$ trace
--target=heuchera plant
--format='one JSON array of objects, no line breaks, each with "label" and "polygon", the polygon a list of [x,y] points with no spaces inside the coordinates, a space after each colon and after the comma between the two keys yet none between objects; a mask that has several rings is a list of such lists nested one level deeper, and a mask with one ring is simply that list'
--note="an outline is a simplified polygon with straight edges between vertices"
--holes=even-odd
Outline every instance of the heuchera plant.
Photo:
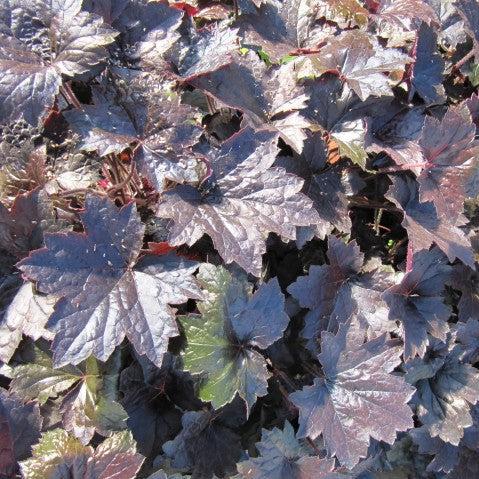
[{"label": "heuchera plant", "polygon": [[479,4],[478,0],[81,0],[0,0],[0,479],[446,479],[479,478],[479,63]]}]

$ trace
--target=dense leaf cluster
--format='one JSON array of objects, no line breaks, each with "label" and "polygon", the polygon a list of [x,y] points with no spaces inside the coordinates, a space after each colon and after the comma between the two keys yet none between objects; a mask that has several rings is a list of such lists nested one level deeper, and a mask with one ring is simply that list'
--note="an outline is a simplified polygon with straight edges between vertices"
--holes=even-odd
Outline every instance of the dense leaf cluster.
[{"label": "dense leaf cluster", "polygon": [[234,478],[239,479],[454,479],[479,477],[479,100],[479,2],[473,0],[193,0],[0,0],[0,479],[182,479]]}]

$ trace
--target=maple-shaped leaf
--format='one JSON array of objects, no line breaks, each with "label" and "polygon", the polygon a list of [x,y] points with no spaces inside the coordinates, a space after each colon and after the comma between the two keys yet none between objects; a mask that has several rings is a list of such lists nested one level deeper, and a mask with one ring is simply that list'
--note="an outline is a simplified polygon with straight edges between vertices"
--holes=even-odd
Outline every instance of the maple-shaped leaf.
[{"label": "maple-shaped leaf", "polygon": [[184,181],[188,174],[188,162],[183,150],[196,143],[201,133],[194,118],[195,112],[193,108],[181,103],[179,97],[158,92],[149,96],[148,103],[137,102],[123,103],[119,105],[112,103],[97,90],[93,90],[95,105],[83,105],[82,110],[75,109],[63,113],[73,130],[81,135],[81,148],[87,151],[97,151],[102,157],[111,153],[119,153],[130,146],[134,146],[134,158],[141,172],[149,178],[158,191],[163,191],[165,178],[180,182]]},{"label": "maple-shaped leaf", "polygon": [[315,8],[315,2],[308,0],[286,0],[275,3],[264,2],[253,14],[243,14],[235,25],[240,26],[240,33],[244,39],[243,43],[245,46],[254,45],[259,47],[266,52],[272,61],[279,61],[282,57],[299,49],[313,46],[308,42],[311,38],[310,31],[314,20]]},{"label": "maple-shaped leaf", "polygon": [[270,68],[251,51],[244,55],[235,55],[232,62],[216,71],[193,78],[189,82],[195,87],[207,92],[220,102],[230,107],[242,110],[244,114],[244,122],[257,128],[267,127],[276,129],[280,134],[283,140],[297,152],[301,152],[306,135],[303,130],[310,125],[301,114],[301,110],[305,108],[307,96],[303,87],[297,84],[294,64],[290,63],[276,67]]},{"label": "maple-shaped leaf", "polygon": [[413,427],[412,413],[407,403],[415,391],[401,377],[390,373],[401,363],[402,348],[395,340],[388,340],[385,334],[363,344],[364,333],[356,321],[352,321],[347,324],[341,324],[336,336],[328,332],[323,332],[321,342],[321,352],[318,357],[324,372],[324,378],[316,378],[312,386],[306,386],[302,390],[290,394],[290,399],[299,410],[299,437],[309,437],[313,439],[322,434],[326,446],[330,454],[336,456],[341,464],[350,468],[357,464],[360,458],[366,456],[371,437],[391,444],[395,441],[397,431],[403,431]]},{"label": "maple-shaped leaf", "polygon": [[447,442],[442,441],[439,437],[431,437],[425,426],[421,426],[421,427],[413,429],[409,432],[415,444],[418,444],[418,451],[422,454],[427,454],[436,457],[427,465],[427,472],[441,472],[450,473],[459,460],[459,448]]},{"label": "maple-shaped leaf", "polygon": [[165,442],[174,438],[180,431],[182,414],[180,409],[194,409],[202,406],[202,402],[195,396],[193,380],[190,375],[182,370],[179,363],[178,357],[166,353],[160,370],[151,363],[144,361],[134,363],[121,371],[119,389],[123,397],[121,402],[128,415],[127,425],[137,442],[139,451],[147,457],[155,456]]},{"label": "maple-shaped leaf", "polygon": [[389,39],[396,43],[403,42],[407,39],[409,32],[414,35],[415,27],[419,28],[422,21],[429,25],[432,22],[438,23],[438,18],[433,8],[425,0],[364,0],[370,12],[370,20],[376,24],[378,31],[380,35]]},{"label": "maple-shaped leaf", "polygon": [[243,422],[243,414],[242,407],[237,407],[239,403],[235,402],[217,411],[187,411],[182,418],[182,429],[175,439],[164,444],[162,449],[171,460],[172,467],[183,472],[192,472],[193,476],[209,479],[215,474],[219,477],[224,477],[236,471],[236,464],[242,453],[242,449],[239,435],[235,429]]},{"label": "maple-shaped leaf", "polygon": [[0,477],[8,479],[17,477],[17,461],[27,458],[31,455],[31,446],[39,439],[42,422],[39,408],[37,404],[30,402],[23,404],[22,400],[16,395],[7,393],[3,388],[0,388]]},{"label": "maple-shaped leaf", "polygon": [[177,64],[179,73],[182,79],[189,81],[199,76],[209,74],[216,71],[222,67],[231,63],[233,55],[238,49],[239,40],[237,34],[237,29],[231,28],[223,28],[220,26],[213,26],[210,28],[204,28],[198,31],[194,31],[189,40],[189,45],[180,51],[179,57],[172,60]]},{"label": "maple-shaped leaf", "polygon": [[451,308],[444,303],[442,295],[447,281],[450,277],[452,268],[447,263],[447,259],[442,252],[436,248],[430,251],[424,249],[413,256],[413,269],[406,273],[399,283],[388,289],[383,296],[389,307],[389,319],[396,321],[400,321],[403,327],[404,345],[404,353],[405,359],[418,355],[423,358],[428,344],[428,333],[444,341],[449,330],[447,321],[451,313]]},{"label": "maple-shaped leaf", "polygon": [[464,429],[472,425],[473,421],[470,412],[470,405],[476,404],[479,400],[479,372],[469,364],[463,363],[460,358],[463,351],[457,345],[449,352],[442,342],[430,348],[428,357],[423,360],[415,358],[406,363],[406,380],[415,386],[417,390],[412,401],[416,408],[417,416],[432,437],[438,437],[444,441],[457,446],[464,434]]},{"label": "maple-shaped leaf", "polygon": [[88,444],[95,432],[107,436],[112,432],[125,428],[126,413],[111,393],[107,390],[108,378],[108,366],[99,364],[93,357],[88,358],[82,366],[68,366],[58,369],[53,369],[51,357],[36,347],[33,362],[22,365],[14,366],[11,373],[13,379],[9,389],[25,399],[38,399],[41,405],[51,398],[55,398],[64,392],[60,409],[64,427],[84,444]]},{"label": "maple-shaped leaf", "polygon": [[[452,444],[444,441],[438,436],[432,437],[425,426],[411,430],[410,433],[414,441],[419,446],[418,450],[422,454],[434,455],[433,460],[427,465],[427,471],[449,473],[450,477],[471,477],[467,472],[467,468],[461,462],[466,462],[470,451],[477,456],[477,450],[479,443],[479,405],[472,407],[470,412],[473,421],[472,425],[464,429],[464,434],[460,441],[458,447]],[[474,477],[474,472],[471,476]]]},{"label": "maple-shaped leaf", "polygon": [[309,135],[305,142],[301,157],[278,156],[275,165],[284,167],[287,171],[305,179],[305,184],[303,191],[312,199],[320,220],[313,228],[317,235],[323,238],[335,228],[344,232],[350,231],[352,225],[349,213],[349,197],[359,192],[365,185],[356,170],[352,168],[346,168],[342,165],[327,165],[328,153],[327,146],[320,131]]},{"label": "maple-shaped leaf", "polygon": [[[340,156],[349,158],[353,162],[364,168],[367,157],[365,146],[366,124],[365,117],[369,116],[379,103],[377,98],[370,97],[366,102],[362,102],[354,92],[335,75],[328,74],[323,76],[318,80],[308,82],[307,89],[309,96],[308,105],[303,114],[309,121],[311,125],[311,129],[320,131],[325,139],[329,142],[333,142]],[[383,110],[385,105],[381,106]]]},{"label": "maple-shaped leaf", "polygon": [[475,0],[456,0],[454,3],[457,10],[464,22],[466,31],[471,38],[473,43],[473,51],[476,61],[479,57],[479,6]]},{"label": "maple-shaped leaf", "polygon": [[282,337],[290,319],[284,311],[284,297],[276,278],[260,286],[255,293],[251,295],[251,287],[245,276],[231,274],[224,267],[202,264],[197,278],[207,293],[207,299],[197,305],[201,315],[182,316],[181,321],[186,333],[187,346],[183,357],[185,368],[192,373],[204,373],[208,376],[200,385],[199,395],[202,400],[211,402],[214,407],[218,408],[233,400],[237,393],[245,400],[248,414],[257,398],[267,394],[267,382],[270,374],[267,370],[266,361],[257,349],[265,349]]},{"label": "maple-shaped leaf", "polygon": [[296,239],[296,226],[308,226],[315,223],[318,217],[309,199],[300,192],[304,181],[280,168],[271,167],[278,151],[276,134],[269,131],[254,131],[247,127],[223,143],[220,150],[212,150],[210,162],[212,173],[206,185],[201,184],[197,187],[187,184],[179,185],[164,193],[156,214],[163,218],[170,218],[174,221],[168,241],[171,245],[194,244],[205,233],[210,236],[216,249],[226,263],[235,262],[247,271],[259,276],[262,265],[261,256],[266,250],[265,241],[270,231],[289,239]]},{"label": "maple-shaped leaf", "polygon": [[477,167],[479,160],[479,144],[475,139],[476,127],[465,104],[449,107],[441,121],[431,117],[426,117],[419,143],[421,150],[421,157],[418,161],[426,163],[418,177],[420,198],[421,202],[429,201],[433,202],[440,217],[445,217],[453,225],[459,223],[463,209],[464,198],[469,195],[466,190],[469,178]]},{"label": "maple-shaped leaf", "polygon": [[393,95],[386,72],[399,72],[404,71],[405,65],[413,59],[396,49],[389,49],[381,47],[369,34],[356,30],[351,30],[333,38],[325,47],[321,48],[320,53],[307,56],[299,61],[299,75],[306,76],[313,74],[319,76],[327,72],[335,72],[355,92],[362,101],[366,100],[370,95],[380,96],[385,95]]},{"label": "maple-shaped leaf", "polygon": [[437,35],[434,29],[423,22],[418,32],[417,40],[412,53],[414,60],[412,68],[410,81],[411,85],[410,94],[411,99],[415,92],[427,103],[438,103],[444,96],[445,92],[442,83],[445,63],[441,56],[437,50]]},{"label": "maple-shaped leaf", "polygon": [[96,196],[86,196],[85,211],[80,215],[86,233],[51,234],[45,237],[45,248],[36,251],[16,265],[30,279],[37,282],[38,290],[61,297],[49,321],[56,333],[53,345],[55,367],[60,367],[69,363],[77,364],[91,355],[105,361],[126,336],[140,354],[146,354],[155,364],[160,365],[170,337],[178,335],[173,309],[168,305],[185,302],[189,298],[200,298],[200,292],[191,275],[197,267],[195,263],[181,260],[173,254],[162,256],[145,256],[138,258],[142,246],[144,229],[134,203],[119,209],[110,200]]},{"label": "maple-shaped leaf", "polygon": [[238,463],[239,478],[244,479],[305,479],[311,477],[318,479],[326,479],[335,477],[331,473],[334,469],[334,459],[321,458],[311,455],[312,451],[296,439],[293,427],[287,420],[282,431],[276,427],[271,430],[263,429],[260,442],[256,443],[256,448],[259,453],[258,457]]},{"label": "maple-shaped leaf", "polygon": [[181,35],[178,30],[182,22],[183,14],[180,10],[170,7],[167,2],[152,2],[145,0],[130,0],[125,4],[124,0],[111,2],[111,6],[98,4],[102,2],[95,0],[90,11],[102,14],[105,19],[105,12],[109,22],[113,19],[112,26],[120,32],[117,42],[123,56],[119,60],[127,60],[130,64],[139,62],[143,65],[149,65],[156,62],[161,66],[166,66],[162,56],[179,40]]},{"label": "maple-shaped leaf", "polygon": [[[401,165],[401,169],[410,169],[417,174],[420,185],[420,201],[433,201],[441,221],[458,227],[466,222],[462,213],[465,198],[477,196],[479,186],[476,179],[479,156],[479,143],[475,140],[474,105],[474,96],[470,99],[448,109],[440,121],[433,117],[425,116],[423,107],[400,111],[392,116],[391,120],[384,125],[376,118],[372,126],[374,140],[367,146],[370,151],[385,152],[397,163]],[[375,122],[380,124],[375,126]]]},{"label": "maple-shaped leaf", "polygon": [[467,265],[474,267],[474,258],[469,240],[461,229],[449,223],[446,218],[440,218],[433,202],[419,202],[418,182],[408,177],[403,178],[399,176],[395,177],[386,197],[403,210],[404,214],[402,225],[407,231],[409,240],[412,244],[412,251],[417,251],[428,248],[435,243],[447,256],[451,262],[458,258]]},{"label": "maple-shaped leaf", "polygon": [[22,2],[15,8],[14,3],[4,2],[0,8],[1,25],[0,42],[0,67],[3,72],[3,77],[0,83],[0,117],[2,121],[23,118],[31,124],[36,124],[53,104],[62,82],[62,75],[73,76],[87,72],[91,67],[103,61],[106,56],[105,46],[114,41],[115,32],[104,24],[101,19],[96,15],[81,11],[82,0],[74,0],[66,3],[46,1],[40,1],[35,4],[28,2]]},{"label": "maple-shaped leaf", "polygon": [[39,442],[33,448],[33,453],[32,457],[20,463],[22,475],[26,479],[38,479],[53,478],[64,479],[68,478],[75,479],[134,479],[145,458],[136,452],[136,445],[129,431],[119,432],[104,440],[95,450],[90,446],[84,446],[75,438],[62,429],[54,429],[42,434]]},{"label": "maple-shaped leaf", "polygon": [[355,241],[346,244],[334,236],[328,236],[328,253],[329,265],[314,265],[310,267],[308,275],[300,277],[288,287],[288,292],[299,302],[300,306],[310,310],[305,317],[305,324],[302,334],[307,340],[307,346],[313,353],[318,353],[320,335],[323,330],[335,330],[339,323],[346,321],[352,316],[357,317],[361,324],[372,325],[376,330],[375,323],[380,323],[379,331],[387,329],[387,307],[381,296],[382,292],[392,284],[390,278],[378,278],[378,272],[361,274],[364,258]]},{"label": "maple-shaped leaf", "polygon": [[75,109],[63,112],[63,114],[73,130],[81,135],[80,149],[87,151],[97,151],[100,156],[105,156],[111,153],[119,153],[138,141],[136,130],[124,108],[109,101],[103,97],[93,91],[95,104],[91,105],[83,105],[81,110]]}]

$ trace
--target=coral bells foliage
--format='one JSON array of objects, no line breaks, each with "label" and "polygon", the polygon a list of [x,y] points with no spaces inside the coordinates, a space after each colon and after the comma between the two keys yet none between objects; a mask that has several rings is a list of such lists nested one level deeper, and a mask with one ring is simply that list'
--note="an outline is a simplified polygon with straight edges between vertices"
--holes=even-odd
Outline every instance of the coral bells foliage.
[{"label": "coral bells foliage", "polygon": [[0,0],[0,479],[214,479],[393,479],[479,478],[479,226],[479,2],[473,0],[61,0]]}]

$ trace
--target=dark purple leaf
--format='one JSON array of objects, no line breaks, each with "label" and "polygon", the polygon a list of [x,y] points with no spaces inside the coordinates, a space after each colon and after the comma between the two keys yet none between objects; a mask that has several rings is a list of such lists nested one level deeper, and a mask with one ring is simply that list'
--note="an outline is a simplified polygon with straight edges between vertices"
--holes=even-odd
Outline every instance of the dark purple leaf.
[{"label": "dark purple leaf", "polygon": [[405,37],[410,32],[414,31],[415,26],[419,27],[420,23],[424,22],[428,24],[439,21],[432,7],[422,0],[366,0],[366,4],[371,4],[370,9],[372,13],[370,17],[377,25],[381,36],[390,37],[396,35]]},{"label": "dark purple leaf", "polygon": [[309,82],[307,90],[309,94],[308,107],[303,113],[312,125],[312,128],[321,131],[324,137],[334,141],[337,145],[340,156],[349,158],[353,162],[364,168],[367,156],[365,149],[366,124],[365,117],[369,115],[374,108],[380,104],[378,99],[371,98],[363,103],[356,94],[336,76],[328,74],[317,80]]},{"label": "dark purple leaf", "polygon": [[[195,112],[191,107],[180,103],[179,97],[168,98],[157,92],[149,95],[147,104],[130,103],[119,106],[113,104],[94,89],[95,105],[85,105],[82,110],[71,110],[63,113],[73,130],[82,135],[81,148],[87,151],[96,151],[103,156],[112,153],[119,153],[131,145],[136,145],[134,158],[141,172],[149,178],[158,191],[163,191],[165,179],[181,182],[188,178],[188,154],[194,156],[185,149],[196,143],[201,133],[194,118]],[[134,125],[132,119],[140,112],[147,117]]]},{"label": "dark purple leaf", "polygon": [[460,321],[466,322],[470,319],[479,320],[479,276],[476,270],[458,263],[457,265],[454,265],[451,281],[453,288],[457,289],[462,293],[458,303],[458,316]]},{"label": "dark purple leaf", "polygon": [[[161,370],[155,369],[156,376],[153,380],[147,381],[144,376],[141,367],[137,362],[122,370],[120,382],[120,391],[124,395],[122,404],[128,415],[127,425],[136,441],[140,452],[147,457],[157,453],[165,442],[173,438],[180,430],[181,411],[168,400],[168,396],[177,396],[170,393],[178,392],[171,388],[172,379],[165,369],[170,357],[165,356]],[[193,397],[193,387],[185,388]],[[186,382],[180,382],[180,386],[186,386]]]},{"label": "dark purple leaf", "polygon": [[334,72],[364,101],[370,96],[393,95],[386,72],[404,71],[405,65],[413,60],[397,49],[386,49],[380,46],[369,34],[357,30],[345,31],[342,35],[333,38],[325,47],[321,48],[320,53],[307,56],[299,62],[301,75],[330,73]]},{"label": "dark purple leaf", "polygon": [[[31,250],[39,248],[43,245],[43,236],[45,232],[60,230],[65,223],[57,219],[53,205],[44,190],[36,189],[27,194],[16,196],[10,211],[0,203],[0,251],[4,254],[15,255],[16,259],[26,257]],[[53,334],[45,329],[49,316],[53,312],[54,298],[34,293],[31,284],[22,284],[21,280],[12,275],[11,280],[7,280],[5,286],[9,285],[10,302],[0,314],[0,360],[7,362],[11,359],[24,334],[35,339],[42,337],[53,339]]]},{"label": "dark purple leaf", "polygon": [[466,31],[471,38],[473,43],[473,49],[474,55],[477,61],[479,54],[479,6],[475,0],[457,0],[454,2],[458,12],[464,22]]},{"label": "dark purple leaf", "polygon": [[331,473],[334,468],[334,459],[322,459],[313,455],[309,448],[299,442],[295,437],[294,430],[290,423],[286,420],[283,430],[275,428],[271,430],[262,429],[261,442],[255,444],[260,456],[238,463],[238,469],[241,479],[305,479],[313,477],[317,479],[333,479],[336,475]]},{"label": "dark purple leaf", "polygon": [[435,456],[433,460],[427,465],[427,470],[431,472],[441,472],[450,473],[459,461],[459,448],[447,442],[442,441],[439,437],[432,438],[425,427],[421,427],[409,431],[413,440],[419,447],[419,452],[422,454],[426,454]]},{"label": "dark purple leaf", "polygon": [[17,477],[17,461],[24,459],[30,456],[31,452],[31,446],[39,439],[42,420],[38,405],[32,402],[23,404],[20,398],[14,395],[9,395],[4,389],[0,389],[0,477],[10,479]]},{"label": "dark purple leaf", "polygon": [[[107,5],[99,5],[99,0],[94,0],[93,7],[96,14],[101,10],[102,14],[111,17],[113,14],[116,18],[111,25],[120,32],[118,43],[123,56],[122,60],[134,63],[140,63],[147,67],[155,66],[165,68],[164,54],[179,40],[181,35],[178,30],[182,21],[183,13],[179,10],[170,7],[167,3],[159,2],[151,2],[147,0],[130,0],[122,8],[123,0],[113,2],[112,6]],[[111,10],[113,5],[117,9],[122,10],[120,14],[115,10]],[[106,0],[101,0],[102,4]]]},{"label": "dark purple leaf", "polygon": [[352,225],[348,213],[348,196],[352,194],[351,183],[351,178],[348,172],[333,167],[322,173],[313,175],[307,189],[308,196],[313,200],[315,208],[320,216],[322,221],[316,228],[319,236],[324,238],[334,227],[342,231],[349,231]]},{"label": "dark purple leaf", "polygon": [[83,0],[83,8],[86,10],[96,14],[102,16],[105,22],[111,25],[122,13],[127,6],[130,2],[130,0]]},{"label": "dark purple leaf", "polygon": [[121,107],[110,102],[96,94],[95,105],[83,105],[81,110],[77,109],[66,111],[63,114],[73,130],[81,135],[81,141],[80,148],[86,151],[97,151],[100,156],[104,156],[113,153],[119,153],[132,144],[138,142],[137,133],[126,111]]},{"label": "dark purple leaf", "polygon": [[274,62],[278,61],[284,56],[300,48],[312,47],[310,31],[314,20],[314,9],[308,1],[302,0],[286,0],[275,4],[263,2],[258,10],[251,14],[241,16],[235,25],[239,27],[246,46],[253,45],[263,49]]},{"label": "dark purple leaf", "polygon": [[419,203],[418,185],[416,181],[408,177],[404,179],[398,176],[394,179],[386,197],[393,202],[404,211],[404,217],[402,224],[408,233],[409,240],[412,244],[412,250],[417,251],[428,248],[435,243],[447,256],[451,262],[457,257],[467,265],[474,267],[474,259],[469,240],[461,229],[449,223],[447,218],[439,217],[436,208],[432,202]]},{"label": "dark purple leaf", "polygon": [[173,467],[184,472],[192,472],[194,477],[209,479],[215,474],[220,477],[236,472],[236,463],[240,457],[242,452],[240,437],[235,430],[241,421],[243,412],[236,402],[228,407],[218,411],[189,411],[184,414],[182,420],[183,429],[174,440],[164,444],[163,449],[167,456],[171,458]]},{"label": "dark purple leaf", "polygon": [[103,61],[106,56],[105,46],[114,41],[115,32],[106,26],[98,16],[85,12],[81,12],[81,0],[71,1],[66,3],[41,1],[35,5],[21,2],[18,9],[8,2],[0,6],[0,67],[3,72],[3,77],[0,83],[0,117],[3,121],[23,118],[31,124],[36,124],[53,104],[62,82],[62,75],[73,76],[87,72],[91,67]]},{"label": "dark purple leaf", "polygon": [[181,77],[188,81],[202,75],[209,74],[232,62],[232,55],[238,50],[238,44],[237,29],[216,28],[210,29],[206,28],[196,33],[191,40],[189,45],[182,53],[178,63],[178,69]]},{"label": "dark purple leaf", "polygon": [[319,341],[323,330],[336,331],[339,324],[346,321],[352,316],[356,316],[364,327],[371,325],[373,329],[381,332],[387,328],[387,309],[386,304],[381,297],[381,293],[392,283],[389,278],[380,279],[369,274],[361,274],[364,258],[354,240],[348,244],[333,236],[328,237],[328,254],[329,264],[320,266],[316,265],[311,266],[307,276],[301,276],[288,287],[288,292],[299,302],[300,306],[310,310],[305,317],[305,326],[302,333],[307,340],[308,348],[315,353],[319,352]]},{"label": "dark purple leaf", "polygon": [[197,267],[194,263],[181,260],[172,254],[164,256],[145,256],[138,260],[143,238],[144,229],[133,203],[120,210],[109,200],[89,195],[82,218],[85,233],[69,233],[65,235],[50,235],[45,238],[46,247],[36,251],[17,265],[25,275],[36,282],[40,291],[61,296],[48,323],[57,331],[53,345],[55,366],[59,367],[68,363],[77,364],[92,354],[104,362],[126,335],[140,354],[146,354],[158,367],[168,346],[169,338],[178,334],[173,311],[168,303],[179,304],[190,298],[200,298],[200,292],[191,275]]},{"label": "dark purple leaf", "polygon": [[463,360],[473,364],[479,360],[479,320],[471,318],[466,323],[458,323],[457,332],[457,341],[461,343],[464,349]]},{"label": "dark purple leaf", "polygon": [[268,131],[254,132],[249,128],[243,130],[222,144],[221,149],[211,153],[211,161],[212,175],[208,180],[210,187],[195,187],[188,185],[180,185],[164,193],[163,200],[158,206],[157,215],[166,218],[172,218],[174,222],[168,241],[173,245],[194,244],[205,233],[211,237],[214,245],[225,262],[230,263],[234,261],[247,271],[259,276],[262,266],[261,255],[266,251],[265,242],[269,232],[274,232],[285,238],[296,239],[296,226],[308,226],[317,222],[317,215],[310,200],[300,192],[303,181],[279,168],[271,167],[277,153],[277,135]]},{"label": "dark purple leaf", "polygon": [[426,103],[435,103],[440,101],[444,96],[444,89],[442,85],[442,81],[445,63],[441,56],[437,50],[437,36],[433,28],[423,23],[418,33],[417,42],[413,51],[414,58],[414,62],[411,75],[411,83],[410,98],[415,92],[424,99]]},{"label": "dark purple leaf", "polygon": [[276,129],[287,144],[296,151],[301,153],[306,134],[302,131],[310,125],[300,113],[304,109],[307,98],[304,88],[297,84],[294,64],[288,64],[273,68],[269,68],[254,53],[250,52],[243,56],[236,55],[233,62],[214,72],[197,77],[189,81],[192,85],[208,93],[225,105],[242,110],[246,117],[247,123],[259,128],[267,126]]},{"label": "dark purple leaf", "polygon": [[421,153],[420,147],[417,141],[421,134],[425,118],[424,107],[416,107],[411,109],[405,108],[400,104],[392,104],[395,107],[381,115],[377,116],[370,121],[368,127],[368,135],[366,140],[368,152],[372,152],[379,153],[384,152],[388,154],[397,165],[411,164],[411,159],[420,157]]},{"label": "dark purple leaf", "polygon": [[45,232],[50,232],[58,230],[63,226],[62,222],[58,221],[51,201],[44,190],[36,189],[26,194],[17,196],[10,210],[0,203],[0,249],[13,253],[17,258],[22,258],[28,255],[31,250],[40,248],[43,244],[43,236]]},{"label": "dark purple leaf", "polygon": [[411,402],[416,408],[416,414],[431,436],[436,437],[457,446],[464,434],[464,429],[473,424],[473,419],[470,413],[470,405],[476,404],[479,400],[479,373],[471,365],[460,362],[461,349],[456,347],[450,353],[436,350],[432,346],[430,355],[425,361],[418,358],[413,359],[406,363],[407,381],[414,385],[417,390]]},{"label": "dark purple leaf", "polygon": [[447,321],[451,313],[451,308],[445,305],[443,298],[444,287],[451,274],[451,268],[447,263],[447,258],[437,248],[430,251],[424,249],[413,256],[413,269],[406,273],[399,283],[388,289],[383,296],[389,307],[389,319],[402,323],[404,344],[404,358],[408,359],[417,355],[421,357],[425,355],[428,343],[428,333],[445,342],[448,329]]},{"label": "dark purple leaf", "polygon": [[336,456],[341,464],[350,468],[357,464],[360,458],[366,456],[371,437],[391,444],[395,441],[397,431],[403,431],[413,427],[412,412],[406,404],[415,390],[405,383],[404,378],[390,373],[401,363],[400,356],[403,348],[394,341],[388,341],[386,334],[363,344],[364,334],[355,322],[341,325],[336,336],[324,331],[322,336],[321,351],[318,358],[323,367],[324,377],[315,379],[312,386],[308,386],[290,395],[292,401],[299,410],[299,437],[309,437],[313,439],[322,434],[329,453]]},{"label": "dark purple leaf", "polygon": [[462,104],[455,107],[450,107],[440,122],[432,117],[426,117],[419,143],[425,165],[418,177],[420,198],[421,202],[433,202],[440,218],[445,216],[452,225],[461,224],[464,199],[468,195],[466,191],[467,181],[477,167],[479,155],[479,143],[475,141],[475,133],[476,129],[466,105]]}]

